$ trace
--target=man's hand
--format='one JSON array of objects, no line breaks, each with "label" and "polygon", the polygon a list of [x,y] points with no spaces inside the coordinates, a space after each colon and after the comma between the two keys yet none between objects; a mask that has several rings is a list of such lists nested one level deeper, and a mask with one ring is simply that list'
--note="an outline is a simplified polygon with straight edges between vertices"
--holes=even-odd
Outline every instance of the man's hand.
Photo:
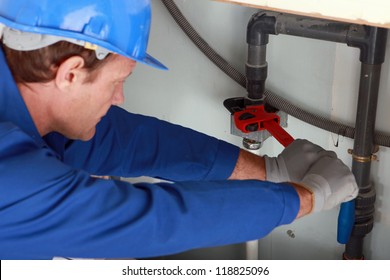
[{"label": "man's hand", "polygon": [[301,181],[308,170],[317,160],[324,156],[331,155],[335,157],[335,153],[330,151],[326,151],[319,146],[312,143],[307,140],[297,139],[286,148],[276,157],[272,157],[264,156],[266,172],[266,180],[273,182],[294,182],[296,183]]},{"label": "man's hand", "polygon": [[346,165],[334,155],[333,157],[331,154],[322,157],[315,162],[305,175],[299,185],[305,188],[311,192],[313,196],[313,208],[311,212],[317,212],[334,208],[343,202],[349,201],[355,198],[358,193],[358,187],[355,180],[355,177]]}]

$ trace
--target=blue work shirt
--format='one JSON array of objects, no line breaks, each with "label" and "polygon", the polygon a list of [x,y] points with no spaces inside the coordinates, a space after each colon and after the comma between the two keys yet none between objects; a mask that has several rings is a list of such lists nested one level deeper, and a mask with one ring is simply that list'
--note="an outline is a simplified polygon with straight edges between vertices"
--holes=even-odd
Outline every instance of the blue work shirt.
[{"label": "blue work shirt", "polygon": [[[227,181],[235,165],[239,152],[238,147],[192,130],[150,117],[130,113],[118,107],[113,106],[99,124],[94,138],[87,142],[71,140],[57,133],[52,133],[42,138],[36,128],[6,63],[3,52],[0,51],[0,259],[49,259],[55,256],[89,258],[139,258],[171,254],[194,248],[231,244],[264,237],[276,226],[293,222],[299,209],[299,199],[295,190],[289,185],[251,180]],[[148,176],[166,179],[174,183],[143,183],[131,184],[127,182],[94,178],[90,174],[129,177]]]}]

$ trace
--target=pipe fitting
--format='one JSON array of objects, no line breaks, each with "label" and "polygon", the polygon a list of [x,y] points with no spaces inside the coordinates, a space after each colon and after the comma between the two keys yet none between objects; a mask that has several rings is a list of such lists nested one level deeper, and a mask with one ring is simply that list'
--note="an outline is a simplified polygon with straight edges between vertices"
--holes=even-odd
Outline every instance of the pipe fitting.
[{"label": "pipe fitting", "polygon": [[360,49],[360,62],[367,64],[382,64],[385,59],[386,46],[387,36],[387,29],[360,25],[351,25],[347,38],[347,42],[346,42],[348,46],[355,47]]},{"label": "pipe fitting", "polygon": [[359,191],[359,195],[357,197],[355,201],[356,209],[363,209],[373,207],[375,203],[376,199],[376,193],[374,185],[371,182],[371,184],[365,187],[361,187]]},{"label": "pipe fitting", "polygon": [[268,44],[269,38],[268,34],[276,34],[276,17],[277,13],[261,11],[252,16],[248,23],[247,30],[247,43],[250,45],[254,45],[259,46]]}]

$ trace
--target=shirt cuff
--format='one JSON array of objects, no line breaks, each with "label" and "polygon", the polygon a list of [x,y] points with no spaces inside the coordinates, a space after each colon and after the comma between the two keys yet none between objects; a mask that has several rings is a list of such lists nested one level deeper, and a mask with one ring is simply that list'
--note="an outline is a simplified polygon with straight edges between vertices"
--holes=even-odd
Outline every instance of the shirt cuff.
[{"label": "shirt cuff", "polygon": [[293,223],[292,222],[296,219],[296,217],[300,208],[300,200],[297,192],[293,186],[289,184],[285,183],[280,183],[280,185],[283,189],[284,196],[284,202],[285,207],[283,215],[281,216],[280,225]]},{"label": "shirt cuff", "polygon": [[218,149],[214,163],[212,168],[205,178],[207,180],[224,180],[228,178],[232,173],[236,165],[238,159],[240,148],[236,146],[221,140],[217,140],[219,141],[218,145]]}]

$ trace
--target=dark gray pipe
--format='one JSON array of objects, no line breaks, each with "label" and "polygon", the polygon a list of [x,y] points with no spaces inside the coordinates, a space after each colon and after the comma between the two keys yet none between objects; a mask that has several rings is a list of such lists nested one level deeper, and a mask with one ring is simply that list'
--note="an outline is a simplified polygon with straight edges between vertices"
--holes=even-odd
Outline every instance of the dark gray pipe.
[{"label": "dark gray pipe", "polygon": [[[346,43],[349,34],[351,29],[351,24],[332,21],[321,19],[305,17],[288,14],[266,11],[260,11],[252,16],[248,24],[247,33],[247,43],[251,45],[266,45],[268,42],[268,34],[278,35],[279,34],[283,34],[302,37],[337,42],[342,43]],[[355,30],[359,33],[359,27]]]},{"label": "dark gray pipe", "polygon": [[[381,64],[375,65],[371,65],[362,63],[361,68],[359,94],[356,119],[356,126],[354,146],[354,155],[365,158],[370,158],[374,150],[374,134],[376,114],[381,70]],[[356,179],[362,186],[369,185],[370,161],[361,163],[358,161],[354,161],[354,170],[359,171],[356,175]]]},{"label": "dark gray pipe", "polygon": [[359,189],[359,195],[355,207],[355,222],[350,239],[345,248],[344,259],[364,259],[363,249],[364,238],[372,229],[374,224],[375,200],[375,190],[370,180],[371,158],[374,151],[374,136],[378,96],[380,80],[381,64],[374,64],[376,65],[362,63],[361,70],[359,93],[356,121],[356,132],[353,153],[352,172],[354,173]]},{"label": "dark gray pipe", "polygon": [[[247,62],[245,67],[246,71],[246,88],[248,93],[247,97],[248,101],[245,103],[258,104],[264,102],[265,83],[268,73],[268,65],[266,61],[266,45],[256,45],[248,44],[248,53]],[[245,105],[251,105],[247,104]]]}]

